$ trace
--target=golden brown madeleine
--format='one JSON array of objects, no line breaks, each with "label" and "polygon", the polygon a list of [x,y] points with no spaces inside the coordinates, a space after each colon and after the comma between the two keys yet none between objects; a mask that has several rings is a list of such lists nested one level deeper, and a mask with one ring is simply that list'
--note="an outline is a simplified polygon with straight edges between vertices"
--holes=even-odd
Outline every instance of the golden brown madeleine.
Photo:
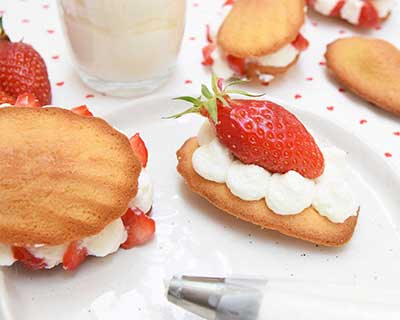
[{"label": "golden brown madeleine", "polygon": [[132,150],[128,139],[101,119],[77,115],[70,111],[58,108],[34,108],[9,107],[0,109],[0,243],[24,246],[37,244],[56,245],[71,242],[100,232],[107,225],[125,213],[129,202],[137,193],[137,182],[141,167]]},{"label": "golden brown madeleine", "polygon": [[189,138],[177,153],[178,163],[177,169],[191,190],[206,199],[215,206],[223,211],[243,220],[247,221],[265,228],[271,229],[292,237],[297,238],[321,245],[333,247],[338,247],[343,245],[351,239],[359,216],[350,217],[343,223],[334,223],[322,216],[311,207],[296,215],[281,215],[273,213],[267,206],[264,200],[252,201],[245,201],[233,195],[225,184],[213,182],[205,179],[198,175],[194,170],[192,164],[192,156],[194,152],[199,146],[196,138]]},{"label": "golden brown madeleine", "polygon": [[400,115],[400,50],[390,43],[384,40],[359,37],[352,37],[337,40],[328,45],[325,56],[327,61],[327,66],[337,80],[343,84],[356,94],[379,107],[393,113]]},{"label": "golden brown madeleine", "polygon": [[237,57],[245,58],[253,56],[256,57],[266,55],[274,52],[291,42],[296,38],[304,22],[305,16],[305,0],[237,0],[219,30],[217,41],[218,45],[227,53]]}]

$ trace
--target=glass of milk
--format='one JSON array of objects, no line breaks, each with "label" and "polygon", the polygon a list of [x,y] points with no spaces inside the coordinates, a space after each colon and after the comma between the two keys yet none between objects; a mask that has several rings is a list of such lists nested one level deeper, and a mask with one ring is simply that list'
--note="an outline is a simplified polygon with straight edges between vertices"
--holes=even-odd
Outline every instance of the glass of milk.
[{"label": "glass of milk", "polygon": [[184,30],[185,18],[185,0],[58,0],[59,10],[65,36],[73,62],[83,82],[95,90],[110,95],[127,97],[142,95],[150,92],[164,83],[172,72],[176,63]]}]

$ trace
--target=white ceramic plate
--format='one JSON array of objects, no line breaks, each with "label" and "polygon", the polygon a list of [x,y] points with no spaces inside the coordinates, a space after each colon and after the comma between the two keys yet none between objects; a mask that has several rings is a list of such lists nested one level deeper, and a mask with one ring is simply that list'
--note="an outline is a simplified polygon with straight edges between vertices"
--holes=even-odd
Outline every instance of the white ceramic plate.
[{"label": "white ceramic plate", "polygon": [[187,116],[178,120],[162,120],[161,116],[171,115],[186,108],[185,103],[173,101],[169,98],[140,100],[106,117],[110,123],[128,134],[139,131],[147,143],[150,154],[149,166],[156,188],[153,215],[157,223],[157,237],[153,242],[145,246],[126,251],[122,250],[111,256],[101,259],[88,259],[76,273],[63,272],[60,268],[48,271],[30,272],[19,266],[6,269],[0,279],[3,311],[3,318],[9,320],[36,319],[45,320],[96,319],[96,315],[102,314],[98,319],[149,319],[175,320],[196,319],[165,302],[163,280],[174,274],[213,275],[229,275],[233,274],[323,281],[391,288],[400,287],[400,243],[399,239],[400,207],[398,192],[400,188],[400,179],[384,160],[375,154],[368,145],[342,128],[326,120],[301,110],[295,110],[296,115],[318,136],[349,152],[349,159],[355,172],[353,187],[362,205],[358,226],[351,242],[341,249],[319,247],[305,242],[289,238],[273,231],[264,230],[221,213],[205,201],[187,190],[175,169],[176,163],[175,151],[189,137],[195,135],[203,120],[197,116]]}]

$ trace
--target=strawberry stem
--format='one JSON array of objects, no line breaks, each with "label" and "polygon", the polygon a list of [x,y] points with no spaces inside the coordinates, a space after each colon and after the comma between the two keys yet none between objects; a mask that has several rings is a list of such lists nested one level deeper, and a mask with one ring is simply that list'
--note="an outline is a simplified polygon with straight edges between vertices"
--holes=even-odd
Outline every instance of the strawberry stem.
[{"label": "strawberry stem", "polygon": [[10,40],[8,36],[5,32],[3,25],[3,16],[0,16],[0,40],[4,40],[8,41]]},{"label": "strawberry stem", "polygon": [[223,88],[223,81],[220,77],[219,79],[213,72],[211,80],[211,84],[212,92],[210,90],[204,83],[201,87],[201,91],[202,95],[196,98],[195,97],[185,96],[174,98],[174,100],[180,100],[191,103],[194,106],[180,113],[164,118],[167,119],[175,119],[187,114],[192,113],[202,113],[205,111],[212,120],[217,124],[218,118],[218,114],[217,101],[221,102],[225,107],[230,107],[229,102],[229,94],[234,94],[243,95],[249,97],[260,97],[265,94],[252,94],[247,92],[243,90],[235,89],[227,90],[229,87],[246,82],[246,80],[235,80],[227,83],[227,85]]}]

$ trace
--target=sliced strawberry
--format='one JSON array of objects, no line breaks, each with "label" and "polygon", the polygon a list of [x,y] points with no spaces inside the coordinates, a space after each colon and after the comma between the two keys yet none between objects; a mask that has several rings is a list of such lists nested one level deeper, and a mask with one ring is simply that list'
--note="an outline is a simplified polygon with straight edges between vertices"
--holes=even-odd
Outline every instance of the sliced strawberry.
[{"label": "sliced strawberry", "polygon": [[246,71],[246,66],[245,59],[236,57],[232,55],[228,55],[226,58],[229,66],[237,75],[244,75]]},{"label": "sliced strawberry", "polygon": [[142,212],[140,209],[136,208],[134,209],[128,209],[124,216],[122,216],[122,220],[126,229],[128,234],[128,239],[120,246],[125,249],[129,249],[135,246],[141,245],[153,239],[155,232],[155,221]]},{"label": "sliced strawberry", "polygon": [[212,57],[212,54],[216,48],[216,45],[213,43],[209,43],[208,45],[204,46],[202,50],[203,58],[202,64],[205,66],[212,66],[214,63],[214,61]]},{"label": "sliced strawberry", "polygon": [[86,258],[88,254],[86,248],[80,248],[77,242],[72,242],[68,247],[63,257],[63,268],[66,270],[73,270],[77,268]]},{"label": "sliced strawberry", "polygon": [[27,93],[25,93],[18,96],[15,103],[15,107],[25,107],[38,108],[42,107],[41,103],[40,102],[35,96],[35,95]]},{"label": "sliced strawberry", "polygon": [[302,51],[306,50],[307,49],[309,45],[309,41],[305,38],[303,37],[301,33],[299,33],[295,40],[292,43],[292,44],[297,50]]},{"label": "sliced strawberry", "polygon": [[343,7],[344,6],[346,1],[344,0],[339,0],[336,5],[332,10],[329,15],[333,17],[340,17],[341,11]]},{"label": "sliced strawberry", "polygon": [[144,168],[146,167],[148,159],[148,151],[144,142],[141,138],[138,132],[135,135],[130,138],[130,142],[132,149]]},{"label": "sliced strawberry", "polygon": [[210,26],[208,23],[206,26],[206,38],[208,43],[213,43],[214,41],[211,35],[211,31]]},{"label": "sliced strawberry", "polygon": [[358,25],[361,27],[367,28],[371,28],[378,27],[380,24],[380,20],[379,15],[373,3],[369,0],[365,0],[359,17],[359,21]]},{"label": "sliced strawberry", "polygon": [[12,96],[3,91],[0,90],[0,104],[7,103],[13,105],[14,105],[16,100],[15,97]]},{"label": "sliced strawberry", "polygon": [[92,117],[93,115],[89,110],[86,105],[80,105],[82,106],[78,106],[71,109],[71,111],[77,114],[84,116]]},{"label": "sliced strawberry", "polygon": [[235,0],[226,0],[224,4],[222,5],[224,6],[233,5],[235,2]]},{"label": "sliced strawberry", "polygon": [[15,259],[19,261],[23,264],[28,268],[34,270],[44,269],[47,266],[43,259],[35,257],[33,254],[31,254],[26,248],[14,246],[12,248],[13,255]]}]

